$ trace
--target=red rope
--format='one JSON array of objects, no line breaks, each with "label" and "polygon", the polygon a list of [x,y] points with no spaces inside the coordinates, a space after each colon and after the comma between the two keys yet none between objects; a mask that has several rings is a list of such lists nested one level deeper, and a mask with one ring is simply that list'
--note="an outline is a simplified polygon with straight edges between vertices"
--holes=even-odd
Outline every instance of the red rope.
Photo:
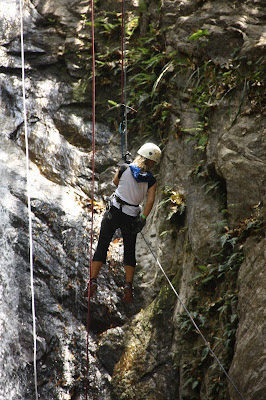
[{"label": "red rope", "polygon": [[[126,96],[127,95],[126,90],[126,32],[125,11],[125,7],[124,0],[122,0],[121,5],[122,9],[121,12],[122,16],[121,21],[121,104],[123,104],[126,106],[127,101]],[[125,107],[124,112],[124,120],[123,133],[121,130],[121,142],[122,158],[126,155],[127,151],[127,110]]]},{"label": "red rope", "polygon": [[86,373],[86,391],[85,396],[86,400],[87,400],[88,396],[88,381],[89,359],[89,340],[90,318],[90,300],[91,280],[92,258],[93,232],[94,205],[95,176],[95,52],[94,41],[95,43],[94,34],[94,7],[93,0],[91,0],[91,26],[92,48],[92,179],[91,202],[91,223],[90,246],[90,264],[89,273],[88,296],[88,304],[87,327],[87,342]]},{"label": "red rope", "polygon": [[122,12],[121,32],[121,89],[122,93],[121,94],[121,104],[124,104],[124,0],[122,0],[122,9],[121,14]]}]

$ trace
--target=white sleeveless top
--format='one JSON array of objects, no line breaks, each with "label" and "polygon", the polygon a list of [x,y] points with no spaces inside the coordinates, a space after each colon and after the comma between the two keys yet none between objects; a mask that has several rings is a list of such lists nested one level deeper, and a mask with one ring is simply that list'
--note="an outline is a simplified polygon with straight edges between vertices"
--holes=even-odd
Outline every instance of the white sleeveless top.
[{"label": "white sleeveless top", "polygon": [[[122,212],[126,214],[134,217],[138,215],[141,209],[140,205],[144,200],[147,194],[148,188],[148,182],[142,182],[138,183],[134,178],[129,167],[123,172],[119,181],[119,184],[115,192],[118,197],[124,201],[130,204],[138,205],[138,207],[131,206],[125,205],[122,206]],[[113,204],[116,208],[120,208],[120,202],[119,204],[114,197]]]}]

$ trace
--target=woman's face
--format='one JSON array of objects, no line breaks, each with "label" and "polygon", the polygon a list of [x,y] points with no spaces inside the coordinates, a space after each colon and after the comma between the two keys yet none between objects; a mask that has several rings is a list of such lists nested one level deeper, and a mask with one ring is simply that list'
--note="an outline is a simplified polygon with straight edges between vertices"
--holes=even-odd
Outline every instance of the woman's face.
[{"label": "woman's face", "polygon": [[152,169],[153,167],[156,163],[155,161],[147,159],[147,165],[149,169]]}]

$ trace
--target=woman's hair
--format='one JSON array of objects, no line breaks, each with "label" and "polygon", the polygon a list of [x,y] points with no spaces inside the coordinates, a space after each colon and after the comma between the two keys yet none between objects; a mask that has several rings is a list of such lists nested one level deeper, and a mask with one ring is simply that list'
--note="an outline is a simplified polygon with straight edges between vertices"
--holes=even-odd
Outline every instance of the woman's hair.
[{"label": "woman's hair", "polygon": [[140,155],[139,155],[134,159],[133,163],[137,165],[140,169],[141,168],[142,173],[143,172],[148,172],[149,170],[147,163],[147,159],[144,157]]}]

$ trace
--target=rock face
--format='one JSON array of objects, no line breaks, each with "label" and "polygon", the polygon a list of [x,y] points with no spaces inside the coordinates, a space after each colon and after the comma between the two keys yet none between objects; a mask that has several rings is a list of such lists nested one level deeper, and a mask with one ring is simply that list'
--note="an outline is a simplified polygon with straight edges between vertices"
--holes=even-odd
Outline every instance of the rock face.
[{"label": "rock face", "polygon": [[[237,334],[235,356],[232,364],[230,370],[232,378],[239,384],[240,383],[239,374],[239,365],[246,371],[244,384],[243,388],[247,398],[254,399],[263,398],[264,394],[265,370],[265,351],[259,344],[263,342],[265,335],[265,325],[263,321],[265,320],[265,308],[263,304],[265,297],[266,280],[263,271],[265,264],[265,239],[258,242],[250,237],[245,244],[245,261],[241,266],[239,273],[239,315],[240,321]],[[234,399],[238,397],[231,391],[231,398]]]},{"label": "rock face", "polygon": [[[265,11],[263,0],[235,2],[190,0],[135,2],[127,3],[127,18],[135,28],[128,42],[130,100],[139,113],[129,128],[129,138],[133,156],[142,141],[156,141],[163,149],[162,163],[157,170],[158,192],[156,202],[143,233],[179,295],[179,300],[167,283],[142,237],[138,237],[134,305],[126,307],[122,301],[123,270],[122,265],[122,244],[118,232],[111,246],[107,265],[99,277],[99,295],[90,304],[90,329],[87,337],[88,302],[82,295],[89,275],[91,222],[92,168],[92,145],[90,1],[84,0],[34,0],[24,2],[23,11],[25,55],[25,82],[29,148],[29,182],[25,153],[25,131],[21,79],[20,10],[18,0],[0,0],[1,26],[0,49],[1,100],[0,117],[1,224],[0,325],[1,339],[0,362],[0,400],[35,399],[32,321],[32,293],[36,312],[37,374],[39,397],[46,399],[86,399],[86,381],[88,398],[106,400],[154,399],[159,400],[193,399],[238,400],[240,396],[214,361],[183,308],[180,299],[189,311],[245,400],[264,400],[266,365],[264,342],[265,332],[265,237],[265,173],[266,169],[265,122]],[[119,117],[116,109],[109,108],[107,100],[120,101],[120,3],[115,1],[98,2],[96,8],[97,96],[94,227],[93,231],[94,249],[104,207],[103,199],[114,191],[112,178],[120,159],[120,141],[116,127]],[[31,210],[34,281],[30,275],[28,189],[31,200]],[[151,137],[150,126],[155,127]]]},{"label": "rock face", "polygon": [[[24,2],[24,32],[26,68],[25,84],[28,124],[31,210],[33,237],[34,283],[37,336],[38,391],[41,398],[51,399],[62,398],[85,398],[87,302],[82,295],[88,278],[90,232],[91,228],[91,143],[92,129],[90,107],[74,100],[78,73],[72,81],[71,75],[74,68],[69,59],[68,68],[60,58],[66,46],[76,52],[76,36],[82,21],[81,14],[88,10],[88,3],[74,2],[51,2]],[[9,2],[1,1],[1,98],[1,203],[0,207],[2,219],[1,232],[1,334],[1,349],[0,364],[1,376],[0,399],[31,399],[35,397],[34,390],[31,286],[29,266],[29,251],[26,165],[21,78],[19,1]],[[110,375],[95,356],[97,340],[95,334],[106,330],[111,324],[122,325],[127,321],[128,314],[121,303],[122,270],[115,273],[106,273],[107,282],[111,278],[111,286],[104,289],[98,300],[99,308],[91,305],[91,332],[88,339],[89,375],[90,397],[110,399]],[[109,168],[111,177],[113,169],[119,158],[115,141],[103,152],[100,148],[110,140],[112,133],[106,125],[97,124],[96,129],[97,134],[96,145],[99,150],[95,168],[97,174]],[[99,200],[101,191],[108,192],[105,181],[99,184],[97,176],[95,186],[95,200]],[[103,208],[103,203],[97,202],[94,219],[96,226]],[[116,244],[113,254],[119,254],[120,243]],[[111,263],[108,270],[113,270]]]}]

